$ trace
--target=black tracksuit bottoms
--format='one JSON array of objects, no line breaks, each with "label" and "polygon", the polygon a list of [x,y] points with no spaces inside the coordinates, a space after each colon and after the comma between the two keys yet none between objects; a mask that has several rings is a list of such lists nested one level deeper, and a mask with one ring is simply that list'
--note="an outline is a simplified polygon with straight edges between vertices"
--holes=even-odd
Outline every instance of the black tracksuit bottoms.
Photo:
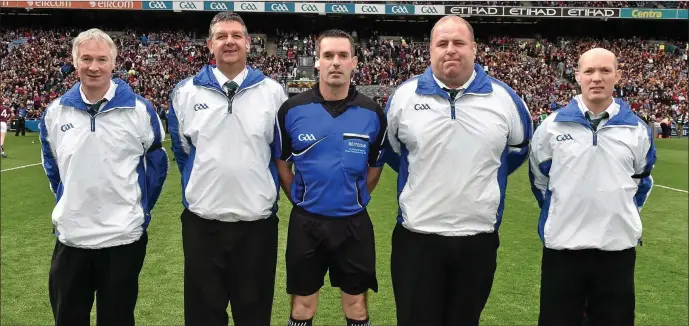
[{"label": "black tracksuit bottoms", "polygon": [[595,249],[575,250],[556,250],[543,248],[542,263],[539,326],[562,325],[582,326],[584,310],[586,311],[589,325],[604,325],[609,326],[634,325],[635,298],[634,279],[634,272],[636,253],[635,248],[618,251],[604,251]]},{"label": "black tracksuit bottoms", "polygon": [[90,316],[95,296],[97,305],[96,310],[97,325],[111,325],[126,326],[135,324],[134,313],[138,295],[139,283],[139,276],[144,261],[148,239],[145,231],[140,239],[130,244],[100,249],[84,249],[67,246],[56,239],[49,276],[49,295],[56,326],[73,326],[90,325]]},{"label": "black tracksuit bottoms", "polygon": [[184,257],[184,292],[185,326],[203,326],[228,325],[229,318],[227,312],[229,302],[235,326],[270,326],[274,293],[278,240],[278,218],[275,214],[266,219],[248,222],[226,222],[204,219],[185,209],[181,216]]}]

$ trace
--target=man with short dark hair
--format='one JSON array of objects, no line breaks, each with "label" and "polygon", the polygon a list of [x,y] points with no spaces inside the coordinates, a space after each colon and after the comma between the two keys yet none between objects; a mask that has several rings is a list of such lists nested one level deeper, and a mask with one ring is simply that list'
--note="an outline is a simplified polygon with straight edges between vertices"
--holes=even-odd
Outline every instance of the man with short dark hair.
[{"label": "man with short dark hair", "polygon": [[261,72],[246,65],[250,39],[241,16],[230,12],[220,12],[211,20],[207,45],[218,64],[204,66],[198,74],[179,83],[171,95],[168,118],[175,158],[182,176],[182,200],[185,208],[181,216],[185,264],[184,289],[185,323],[189,325],[227,325],[229,320],[226,310],[230,303],[235,325],[268,326],[271,320],[277,254],[278,228],[277,205],[278,195],[277,171],[272,160],[271,146],[274,136],[274,120],[278,109],[286,99],[285,91],[277,82],[268,78]]},{"label": "man with short dark hair", "polygon": [[[376,291],[378,287],[375,268],[375,247],[373,225],[366,209],[371,193],[379,180],[382,168],[382,145],[386,129],[386,121],[381,107],[367,97],[359,93],[350,83],[351,74],[357,64],[353,39],[345,32],[338,30],[328,30],[319,37],[316,45],[318,56],[319,81],[312,89],[291,98],[283,104],[278,113],[276,124],[276,160],[283,189],[293,204],[289,225],[286,254],[287,276],[287,293],[292,295],[292,309],[288,326],[310,326],[316,311],[319,293],[326,272],[330,272],[331,285],[340,288],[342,305],[348,326],[370,325],[366,297],[368,289]],[[295,172],[290,168],[293,162]]]}]

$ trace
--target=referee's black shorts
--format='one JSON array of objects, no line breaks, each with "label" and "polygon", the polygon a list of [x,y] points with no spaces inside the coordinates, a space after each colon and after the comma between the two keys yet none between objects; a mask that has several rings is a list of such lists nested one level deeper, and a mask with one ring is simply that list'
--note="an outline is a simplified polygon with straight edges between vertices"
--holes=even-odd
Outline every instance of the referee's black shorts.
[{"label": "referee's black shorts", "polygon": [[373,225],[366,210],[351,216],[343,218],[327,217],[310,213],[298,206],[294,206],[291,213],[289,222],[286,255],[287,279],[287,293],[292,295],[307,296],[316,293],[324,284],[325,273],[329,271],[331,286],[338,287],[344,292],[351,295],[364,294],[369,288],[377,293],[378,289],[375,266],[375,245]]}]

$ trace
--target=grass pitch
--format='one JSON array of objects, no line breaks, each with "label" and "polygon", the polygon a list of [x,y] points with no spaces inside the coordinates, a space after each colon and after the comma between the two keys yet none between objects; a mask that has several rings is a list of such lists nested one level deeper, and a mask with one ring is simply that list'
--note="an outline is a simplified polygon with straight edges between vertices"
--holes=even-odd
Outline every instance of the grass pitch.
[{"label": "grass pitch", "polygon": [[[54,200],[42,167],[35,164],[40,162],[40,147],[37,134],[33,133],[23,137],[7,136],[6,149],[9,157],[0,161],[1,292],[0,299],[0,325],[53,325],[48,293],[48,275],[54,242],[50,218]],[[636,271],[637,325],[688,325],[688,262],[687,257],[688,194],[655,186],[642,213],[644,228],[644,245],[638,248]],[[536,230],[539,211],[531,192],[525,165],[509,178],[505,211],[500,231],[501,245],[498,256],[498,264],[493,288],[481,321],[483,325],[536,325],[538,317],[541,246]],[[140,293],[136,311],[137,325],[183,325],[183,262],[180,215],[182,211],[180,173],[173,162],[165,187],[152,216],[147,254],[140,280]],[[380,291],[369,296],[370,319],[374,325],[394,325],[396,321],[390,274],[390,242],[396,214],[396,173],[387,167],[368,207],[376,231],[377,265]],[[688,140],[657,140],[658,160],[653,175],[656,184],[683,190],[688,190]],[[291,301],[285,291],[285,274],[284,255],[289,206],[282,195],[280,210],[280,237],[273,319],[273,325],[286,325]],[[345,325],[338,290],[330,288],[326,278],[326,286],[321,292],[319,307],[314,323],[320,325]],[[91,318],[95,326],[95,313]]]}]

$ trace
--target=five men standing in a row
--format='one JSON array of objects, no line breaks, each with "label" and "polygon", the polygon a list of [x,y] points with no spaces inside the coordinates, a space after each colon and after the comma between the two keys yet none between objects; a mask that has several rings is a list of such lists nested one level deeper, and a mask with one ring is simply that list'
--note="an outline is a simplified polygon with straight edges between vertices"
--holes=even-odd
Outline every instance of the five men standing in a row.
[{"label": "five men standing in a row", "polygon": [[[579,324],[586,308],[593,324],[632,325],[634,317],[634,248],[641,237],[640,210],[653,183],[649,175],[655,161],[655,151],[647,127],[634,116],[625,102],[612,99],[612,88],[620,77],[614,54],[598,48],[582,55],[577,79],[583,90],[567,107],[550,116],[533,136],[527,106],[508,85],[487,75],[475,62],[476,46],[472,25],[457,16],[442,17],[431,31],[431,67],[400,86],[383,109],[350,85],[351,72],[358,66],[352,37],[335,29],[321,34],[317,46],[320,81],[310,90],[288,100],[281,85],[245,64],[250,41],[244,21],[237,14],[222,12],[211,20],[207,45],[218,63],[179,83],[171,94],[169,118],[173,152],[182,178],[185,324],[190,325],[228,325],[227,303],[231,303],[235,325],[270,325],[273,305],[278,232],[277,204],[280,185],[293,205],[289,223],[286,256],[288,293],[293,296],[289,325],[312,325],[325,272],[330,272],[331,285],[340,288],[346,325],[370,325],[366,293],[377,288],[373,226],[366,209],[385,162],[398,172],[398,222],[392,237],[391,272],[399,325],[477,325],[492,287],[508,176],[531,156],[529,174],[542,212],[538,231],[544,243],[540,325]],[[74,40],[74,58],[81,82],[48,107],[41,122],[43,163],[57,202],[53,215],[57,238],[50,275],[50,294],[56,325],[87,325],[94,294],[98,295],[98,324],[132,325],[147,237],[145,232],[168,169],[162,126],[150,104],[121,81],[110,81],[117,50],[110,37],[98,30],[88,30]]]}]

